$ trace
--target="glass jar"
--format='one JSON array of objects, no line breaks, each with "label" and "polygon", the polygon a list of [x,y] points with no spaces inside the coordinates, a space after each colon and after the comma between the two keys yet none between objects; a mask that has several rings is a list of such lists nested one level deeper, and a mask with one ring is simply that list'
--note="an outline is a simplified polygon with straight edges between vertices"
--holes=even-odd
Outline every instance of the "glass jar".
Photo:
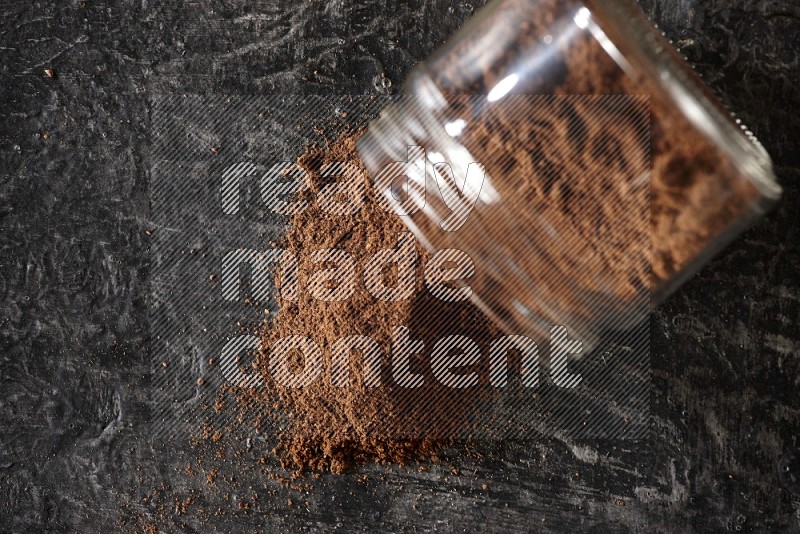
[{"label": "glass jar", "polygon": [[494,0],[407,79],[404,98],[385,109],[359,141],[359,152],[387,206],[399,213],[420,241],[431,250],[454,248],[469,254],[475,269],[468,281],[474,302],[510,333],[542,338],[561,325],[591,349],[605,331],[629,328],[637,323],[780,196],[770,158],[752,134],[738,124],[631,0]]}]

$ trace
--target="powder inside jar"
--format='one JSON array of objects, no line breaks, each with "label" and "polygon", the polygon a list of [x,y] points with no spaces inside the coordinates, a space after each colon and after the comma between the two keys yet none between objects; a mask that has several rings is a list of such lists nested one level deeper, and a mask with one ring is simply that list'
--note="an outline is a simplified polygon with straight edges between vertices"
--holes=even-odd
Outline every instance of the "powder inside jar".
[{"label": "powder inside jar", "polygon": [[[628,327],[645,318],[653,295],[660,300],[757,213],[763,193],[737,168],[730,153],[708,138],[654,80],[634,68],[624,71],[588,28],[589,12],[580,1],[508,0],[498,3],[420,69],[421,79],[430,79],[443,99],[432,113],[434,123],[460,126],[446,133],[469,152],[470,160],[482,163],[496,200],[477,204],[466,225],[457,232],[442,232],[431,208],[413,215],[413,223],[433,246],[462,248],[475,258],[483,258],[473,285],[480,299],[507,330],[524,331],[554,322],[586,332],[589,339],[610,328]],[[430,153],[449,153],[442,134],[427,132],[416,140]],[[687,83],[703,85],[686,67]],[[372,139],[364,147],[381,146]]]}]

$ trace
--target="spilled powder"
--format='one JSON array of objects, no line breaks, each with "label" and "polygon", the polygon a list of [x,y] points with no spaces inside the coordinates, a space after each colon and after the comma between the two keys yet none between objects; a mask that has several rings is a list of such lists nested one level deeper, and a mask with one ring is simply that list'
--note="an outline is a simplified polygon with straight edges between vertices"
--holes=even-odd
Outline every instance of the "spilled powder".
[{"label": "spilled powder", "polygon": [[[416,291],[410,299],[394,302],[378,300],[365,288],[361,274],[365,262],[380,249],[393,249],[407,229],[398,216],[381,208],[375,200],[372,185],[356,151],[355,135],[346,135],[322,148],[311,149],[298,159],[298,165],[307,172],[309,182],[297,199],[310,202],[308,208],[290,217],[290,229],[278,246],[293,253],[298,259],[298,288],[306,287],[309,276],[321,268],[310,261],[311,251],[333,247],[348,252],[356,263],[356,288],[351,298],[336,302],[319,301],[302,289],[295,301],[289,301],[278,291],[279,312],[264,326],[262,337],[264,352],[256,358],[255,365],[279,396],[275,408],[288,411],[291,416],[291,427],[280,436],[278,454],[288,468],[341,472],[354,463],[385,462],[402,464],[412,460],[435,459],[442,446],[460,430],[474,393],[445,388],[432,377],[424,361],[412,362],[412,371],[425,374],[425,386],[416,389],[400,388],[392,382],[390,362],[392,327],[407,326],[411,338],[423,341],[425,348],[418,359],[425,360],[437,340],[447,335],[466,334],[486,351],[491,340],[499,334],[496,327],[469,302],[448,303],[432,297],[424,285],[423,269],[428,255],[417,243]],[[308,336],[320,347],[325,362],[323,374],[308,387],[292,388],[278,384],[270,379],[268,350],[278,340],[289,336]],[[350,382],[347,387],[333,386],[330,379],[331,348],[342,336],[367,335],[383,348],[381,387],[370,387],[364,383],[363,359],[357,352],[351,357]],[[314,201],[325,184],[336,179],[323,177],[320,170],[324,164],[351,163],[358,177],[357,184],[342,195],[361,195],[362,208],[352,215],[329,215]],[[397,272],[386,272],[386,284],[390,287]],[[280,274],[276,272],[276,280],[280,286]],[[298,371],[304,362],[296,361]],[[351,178],[341,183],[354,184]]]}]

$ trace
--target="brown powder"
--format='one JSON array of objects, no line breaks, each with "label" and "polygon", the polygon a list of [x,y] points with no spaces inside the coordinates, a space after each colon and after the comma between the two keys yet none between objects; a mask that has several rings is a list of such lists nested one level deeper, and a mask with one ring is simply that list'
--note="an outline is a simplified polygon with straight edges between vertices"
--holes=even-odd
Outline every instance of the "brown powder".
[{"label": "brown powder", "polygon": [[[383,368],[388,370],[392,327],[409,327],[411,338],[421,340],[425,347],[422,359],[426,357],[437,340],[447,335],[460,334],[468,335],[485,350],[497,329],[469,303],[447,303],[432,297],[425,288],[422,273],[428,253],[417,245],[417,287],[413,298],[404,301],[389,302],[378,300],[367,291],[360,276],[354,293],[348,300],[328,302],[315,299],[306,291],[302,291],[297,301],[289,302],[280,295],[278,314],[263,328],[264,351],[255,364],[269,379],[269,350],[279,339],[289,336],[308,336],[316,342],[325,356],[324,374],[309,387],[299,388],[284,387],[270,380],[268,386],[279,392],[278,408],[288,410],[292,417],[292,428],[282,435],[279,453],[288,465],[301,469],[327,470],[338,473],[354,462],[384,462],[403,463],[414,459],[434,458],[443,443],[464,425],[463,417],[473,401],[471,392],[455,391],[438,384],[420,362],[419,372],[426,374],[425,386],[411,390],[395,386],[389,371],[382,373],[380,387],[365,386],[363,360],[356,355],[351,360],[351,381],[348,387],[333,386],[330,379],[331,348],[341,337],[357,335],[368,336],[381,344]],[[348,135],[323,148],[309,150],[297,162],[308,174],[311,182],[298,198],[312,203],[307,209],[291,217],[289,231],[280,246],[298,256],[298,287],[305,287],[311,274],[320,268],[309,261],[311,251],[325,248],[343,249],[354,258],[360,275],[364,263],[378,250],[395,248],[399,236],[407,231],[399,217],[382,209],[375,200],[371,183],[356,151],[354,135]],[[359,184],[365,189],[348,192],[362,196],[363,207],[353,215],[328,215],[314,202],[323,186],[332,180],[321,176],[321,166],[335,162],[352,164],[358,171]]]},{"label": "brown powder", "polygon": [[[588,38],[575,42],[569,53],[571,59],[581,66],[582,76],[571,70],[564,84],[563,94],[647,94],[650,98],[651,123],[649,132],[651,165],[650,184],[650,223],[652,254],[652,279],[648,285],[654,292],[684,269],[728,227],[746,214],[761,195],[754,185],[735,168],[729,156],[692,125],[683,113],[644,77],[627,77],[598,44]],[[685,63],[680,62],[691,83],[702,89],[716,106],[723,107]],[[674,59],[678,57],[663,38],[661,43]]]},{"label": "brown powder", "polygon": [[[505,327],[529,324],[530,315],[572,326],[594,324],[600,309],[606,312],[608,324],[631,324],[641,319],[651,295],[660,300],[727,239],[726,230],[751,218],[762,194],[735,166],[729,155],[699,131],[653,81],[637,71],[625,73],[588,31],[574,33],[568,40],[559,40],[582,3],[574,0],[507,0],[496,5],[491,15],[476,19],[467,37],[435,54],[422,70],[444,95],[448,105],[436,118],[443,124],[461,119],[466,126],[458,139],[475,160],[484,164],[490,182],[502,199],[501,204],[477,206],[465,228],[450,234],[438,230],[438,222],[418,213],[413,222],[436,248],[455,247],[468,251],[473,258],[487,259],[471,285]],[[510,95],[490,104],[471,95],[485,94],[512,73],[521,77]],[[703,88],[702,82],[684,65],[687,83]],[[649,114],[635,104],[638,95],[649,97]],[[426,148],[436,150],[435,139]]]},{"label": "brown powder", "polygon": [[[580,34],[552,54],[542,76],[529,81],[536,92],[557,95],[650,95],[649,111],[638,115],[597,106],[593,99],[507,97],[486,112],[462,95],[484,93],[512,70],[524,51],[546,40],[558,13],[576,7],[576,2],[510,0],[495,18],[478,18],[471,31],[481,34],[502,23],[521,40],[506,43],[499,54],[487,53],[476,40],[435,55],[426,69],[451,103],[442,120],[469,117],[469,126],[459,140],[486,169],[505,202],[500,208],[487,207],[470,221],[472,228],[451,234],[438,233],[435,223],[418,214],[413,221],[437,248],[454,247],[472,250],[474,257],[512,257],[520,270],[537,275],[535,293],[514,279],[488,275],[480,266],[470,284],[494,311],[507,307],[510,294],[531,311],[545,317],[555,307],[563,319],[590,320],[592,310],[583,306],[587,296],[608,295],[608,309],[621,315],[625,305],[660,291],[679,276],[734,223],[741,220],[761,194],[737,171],[729,157],[692,126],[682,113],[644,78],[627,76],[591,36]],[[365,289],[359,276],[355,295],[343,302],[323,302],[302,291],[296,302],[279,298],[280,312],[263,330],[264,350],[255,365],[269,377],[269,348],[286,336],[308,336],[318,344],[326,360],[324,376],[307,388],[287,388],[267,381],[279,394],[278,407],[292,413],[292,429],[281,437],[281,455],[292,467],[340,472],[354,462],[400,462],[435,457],[444,437],[458,435],[479,400],[472,391],[449,390],[429,379],[419,391],[395,387],[387,370],[379,388],[366,386],[363,362],[358,356],[351,359],[351,385],[343,388],[330,384],[331,348],[342,336],[361,335],[375,339],[383,349],[383,369],[388,369],[393,326],[407,326],[413,339],[423,340],[427,355],[434,343],[445,335],[462,334],[474,339],[484,352],[499,332],[489,320],[469,303],[442,303],[427,292],[421,279],[427,252],[417,245],[417,291],[412,299],[399,302],[378,301]],[[372,253],[397,246],[398,236],[406,230],[400,218],[383,210],[374,199],[372,184],[356,151],[355,136],[346,136],[333,144],[307,152],[298,162],[311,178],[301,197],[312,206],[291,218],[291,227],[281,246],[297,255],[300,288],[317,268],[307,259],[310,251],[327,247],[345,250],[355,259],[360,273]],[[329,216],[313,202],[329,178],[321,177],[321,166],[333,162],[348,162],[359,170],[362,187],[348,193],[361,196],[364,206],[353,216]],[[549,228],[555,228],[570,247],[555,246]],[[480,233],[486,231],[498,238],[487,242]],[[526,239],[514,241],[523,229]],[[523,82],[516,92],[527,92]],[[430,373],[420,361],[420,372]]]}]

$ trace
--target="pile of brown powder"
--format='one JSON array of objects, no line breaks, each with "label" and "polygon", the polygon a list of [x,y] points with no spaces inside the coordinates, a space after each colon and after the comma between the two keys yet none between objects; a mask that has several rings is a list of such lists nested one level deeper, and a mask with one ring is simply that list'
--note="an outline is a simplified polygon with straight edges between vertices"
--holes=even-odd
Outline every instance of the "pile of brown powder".
[{"label": "pile of brown powder", "polygon": [[[348,299],[337,302],[320,301],[303,290],[296,301],[290,302],[279,296],[279,310],[273,320],[266,323],[263,332],[264,353],[259,356],[255,364],[279,395],[278,408],[290,411],[292,428],[280,437],[279,455],[295,468],[340,472],[352,463],[377,462],[403,463],[415,459],[433,458],[447,438],[456,434],[472,401],[472,392],[454,391],[437,384],[421,361],[416,363],[417,372],[425,374],[425,386],[416,389],[399,388],[392,384],[389,361],[392,327],[403,326],[409,328],[411,338],[425,343],[423,361],[437,340],[446,335],[466,334],[485,350],[498,330],[469,302],[447,303],[432,297],[425,287],[422,275],[427,253],[417,244],[417,288],[412,299],[395,302],[377,300],[365,288],[360,274],[366,261],[379,250],[395,248],[400,235],[408,231],[398,216],[383,210],[375,201],[373,187],[356,151],[355,135],[347,135],[323,148],[311,149],[297,161],[308,174],[310,181],[297,199],[310,201],[310,207],[291,217],[289,231],[279,246],[295,254],[298,259],[298,285],[304,289],[309,275],[321,267],[310,262],[309,256],[312,251],[325,248],[343,249],[354,258],[359,276],[354,294]],[[324,374],[309,387],[288,388],[269,380],[269,349],[278,340],[288,336],[309,336],[320,348],[325,357]],[[340,338],[353,335],[368,336],[381,344],[383,369],[381,387],[364,385],[363,358],[357,353],[351,356],[351,385],[344,387],[332,386],[330,378],[331,347]],[[360,185],[365,186],[343,194],[362,195],[363,207],[353,215],[328,215],[315,200],[321,188],[333,178],[323,178],[320,171],[323,165],[334,162],[351,164],[357,169]],[[388,272],[387,286],[396,274]],[[302,368],[303,362],[297,361],[297,369]]]}]

